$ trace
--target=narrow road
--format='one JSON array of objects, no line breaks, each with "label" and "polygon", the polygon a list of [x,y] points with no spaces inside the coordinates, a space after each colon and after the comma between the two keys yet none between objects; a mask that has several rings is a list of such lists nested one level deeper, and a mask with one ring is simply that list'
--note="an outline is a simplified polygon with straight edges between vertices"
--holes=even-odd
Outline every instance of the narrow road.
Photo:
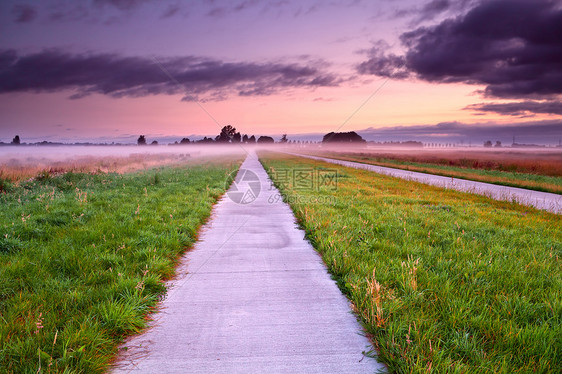
[{"label": "narrow road", "polygon": [[329,275],[320,257],[304,237],[304,232],[296,227],[294,215],[288,206],[278,199],[270,199],[278,194],[254,153],[245,160],[232,187],[214,208],[210,222],[205,225],[193,250],[186,254],[168,293],[149,330],[125,342],[114,366],[113,373],[337,373],[374,373],[385,366],[362,354],[372,348],[351,310],[348,302]]},{"label": "narrow road", "polygon": [[404,179],[411,180],[427,184],[486,196],[498,200],[514,201],[520,204],[529,206],[559,214],[562,214],[562,195],[531,190],[460,179],[404,170],[361,163],[295,153],[286,152],[287,154],[331,163],[353,168],[368,170],[374,172]]}]

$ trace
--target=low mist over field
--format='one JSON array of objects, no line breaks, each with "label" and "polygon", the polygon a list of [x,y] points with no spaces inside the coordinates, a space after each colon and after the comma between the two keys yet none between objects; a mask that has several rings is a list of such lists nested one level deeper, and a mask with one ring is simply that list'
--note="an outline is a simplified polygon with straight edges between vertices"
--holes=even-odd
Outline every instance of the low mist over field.
[{"label": "low mist over field", "polygon": [[9,147],[0,147],[0,162],[4,163],[13,160],[24,163],[31,163],[43,160],[46,162],[51,162],[70,161],[87,157],[99,158],[106,157],[126,157],[142,155],[169,155],[191,157],[197,157],[211,155],[220,155],[230,153],[244,153],[242,148],[234,147],[194,145],[188,146],[147,146],[143,147],[135,146],[79,146],[63,145],[61,146],[31,146]]},{"label": "low mist over field", "polygon": [[246,154],[247,150],[237,147],[193,145],[168,147],[148,146],[143,147],[135,146],[12,146],[0,147],[0,178],[16,181],[34,177],[43,173],[58,174],[69,172],[83,172],[120,173],[166,165],[184,164],[210,157],[219,157],[227,155],[238,157]]},{"label": "low mist over field", "polygon": [[458,157],[473,155],[483,156],[487,155],[521,159],[526,158],[532,158],[537,155],[541,155],[555,159],[562,156],[562,148],[533,147],[521,148],[502,147],[498,148],[486,148],[481,146],[465,147],[433,147],[389,145],[371,145],[367,144],[362,146],[342,144],[331,144],[311,143],[309,144],[283,144],[261,145],[237,144],[218,144],[206,145],[198,144],[166,146],[138,146],[134,145],[106,146],[89,146],[69,145],[47,146],[8,146],[0,147],[0,163],[16,162],[25,163],[32,163],[40,161],[51,162],[69,161],[89,157],[97,158],[108,157],[127,157],[141,155],[168,155],[192,157],[215,155],[247,153],[256,149],[273,149],[281,151],[318,150],[361,153],[367,152],[412,155],[431,155],[449,157],[454,154]]}]

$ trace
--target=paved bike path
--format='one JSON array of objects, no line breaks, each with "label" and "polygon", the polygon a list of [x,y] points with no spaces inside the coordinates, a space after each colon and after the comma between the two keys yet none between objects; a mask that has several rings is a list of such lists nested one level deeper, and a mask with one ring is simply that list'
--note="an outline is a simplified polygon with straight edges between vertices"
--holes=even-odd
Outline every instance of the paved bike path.
[{"label": "paved bike path", "polygon": [[205,225],[193,250],[187,253],[177,271],[179,276],[172,282],[168,294],[148,331],[125,342],[112,373],[374,373],[385,366],[361,353],[372,348],[351,310],[348,302],[329,275],[320,257],[304,238],[304,232],[296,226],[294,217],[288,205],[272,197],[278,194],[255,155],[250,155],[243,164],[237,178],[239,192],[251,184],[245,184],[242,170],[251,170],[259,179],[260,194],[255,201],[247,204],[236,203],[225,195],[215,206],[209,223]]},{"label": "paved bike path", "polygon": [[530,206],[562,215],[562,195],[506,186],[492,184],[456,178],[447,177],[424,173],[379,166],[368,164],[322,157],[288,152],[284,152],[291,155],[322,161],[358,169],[363,169],[382,174],[432,185],[486,196],[498,200],[514,201],[520,204]]}]

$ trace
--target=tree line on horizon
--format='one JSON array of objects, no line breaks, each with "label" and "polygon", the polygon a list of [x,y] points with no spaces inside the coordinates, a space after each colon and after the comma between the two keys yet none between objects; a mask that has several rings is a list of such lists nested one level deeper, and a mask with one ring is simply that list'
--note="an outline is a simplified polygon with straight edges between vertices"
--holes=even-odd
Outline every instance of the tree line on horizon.
[{"label": "tree line on horizon", "polygon": [[[313,144],[325,144],[334,143],[360,146],[368,143],[378,145],[424,147],[424,143],[417,141],[368,142],[354,131],[346,132],[331,132],[324,135],[322,141],[318,142],[312,141],[290,140],[287,138],[287,134],[283,134],[281,138],[276,142],[271,136],[260,136],[256,139],[255,135],[248,136],[247,134],[242,135],[236,128],[230,125],[226,125],[221,130],[219,134],[215,137],[207,137],[197,140],[191,140],[185,137],[168,145],[205,144],[272,144],[276,143],[281,144],[296,144],[300,145]],[[44,141],[35,143],[22,143],[19,135],[15,135],[10,144],[1,142],[0,145],[65,145],[65,143]],[[154,140],[149,143],[145,135],[140,135],[137,140],[137,145],[159,145],[158,141]],[[497,140],[494,146],[491,141],[485,141],[483,147],[502,147],[501,142]],[[70,145],[109,145],[107,144],[87,143],[73,143]],[[428,143],[427,147],[437,146],[437,143]],[[119,143],[110,145],[124,145]]]},{"label": "tree line on horizon", "polygon": [[[220,133],[214,138],[208,137],[193,141],[186,137],[180,140],[170,144],[171,145],[200,144],[265,144],[274,144],[275,140],[270,136],[260,136],[256,139],[255,135],[248,136],[247,134],[242,135],[236,128],[230,125],[227,125],[222,128]],[[287,139],[287,134],[283,134],[277,143],[282,144],[303,144],[328,143],[366,144],[366,141],[360,135],[353,131],[349,132],[331,132],[325,135],[321,142],[293,140]],[[146,145],[159,145],[158,141],[154,140],[149,143],[145,135],[140,135],[137,140],[137,145],[143,146]],[[54,142],[42,141],[43,142],[29,143],[33,145],[64,145],[64,143],[58,143]],[[22,145],[20,135],[16,135],[8,145]],[[73,143],[76,145],[93,145],[93,143]],[[4,145],[7,143],[0,143]]]},{"label": "tree line on horizon", "polygon": [[[242,135],[234,126],[227,125],[222,128],[220,133],[214,139],[205,136],[204,138],[196,141],[192,141],[188,138],[184,138],[180,141],[173,144],[176,145],[180,145],[196,143],[241,144],[272,144],[276,142],[271,136],[260,136],[256,141],[256,137],[252,134],[249,138],[246,134]],[[331,132],[325,135],[321,143],[336,143],[359,144],[364,144],[367,142],[360,135],[353,131],[349,132]],[[296,144],[287,139],[287,134],[283,134],[278,143],[285,144]],[[137,145],[148,145],[145,135],[140,135],[137,141]],[[149,144],[156,145],[159,143],[155,140]],[[308,140],[305,144],[309,144]]]},{"label": "tree line on horizon", "polygon": [[[276,142],[271,136],[261,136],[256,139],[255,135],[248,136],[247,134],[242,135],[236,128],[230,125],[226,125],[221,130],[221,131],[214,139],[206,136],[202,139],[193,141],[186,137],[172,144],[173,145],[198,144],[211,144],[209,143],[218,144],[241,144],[239,143],[248,144],[272,144]],[[145,135],[140,135],[137,141],[137,145],[148,145]],[[280,138],[279,143],[288,143],[287,135],[283,134],[281,140]],[[156,145],[159,143],[155,140],[150,143],[152,145]]]},{"label": "tree line on horizon", "polygon": [[[186,137],[168,145],[178,145],[202,143],[235,143],[254,144],[258,143],[267,144],[272,144],[276,142],[271,136],[261,136],[256,139],[255,135],[248,136],[246,134],[242,136],[234,127],[227,125],[221,131],[221,133],[214,138],[208,137],[193,141]],[[106,143],[94,143],[86,142],[68,143],[43,141],[32,143],[22,143],[19,135],[16,135],[9,144],[0,141],[0,145],[109,145]],[[292,141],[287,139],[287,134],[283,134],[277,143],[300,144],[309,144],[315,142],[309,141]],[[145,135],[140,135],[137,140],[137,145],[159,145],[158,141],[154,140],[149,143]],[[120,143],[113,143],[110,145],[125,145]]]}]

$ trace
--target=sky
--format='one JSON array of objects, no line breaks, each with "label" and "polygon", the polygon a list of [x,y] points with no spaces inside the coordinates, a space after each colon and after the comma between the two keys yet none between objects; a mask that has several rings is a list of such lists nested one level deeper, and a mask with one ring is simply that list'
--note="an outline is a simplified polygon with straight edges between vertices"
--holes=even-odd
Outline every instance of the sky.
[{"label": "sky", "polygon": [[9,142],[17,133],[23,142],[48,141],[134,142],[140,133],[160,141],[216,135],[224,125],[232,125],[244,134],[269,135],[290,134],[293,139],[312,137],[335,131],[357,131],[370,141],[409,140],[468,143],[486,140],[523,143],[558,144],[562,134],[562,0],[198,0],[187,1],[169,0],[1,0],[0,5],[0,142]]}]

